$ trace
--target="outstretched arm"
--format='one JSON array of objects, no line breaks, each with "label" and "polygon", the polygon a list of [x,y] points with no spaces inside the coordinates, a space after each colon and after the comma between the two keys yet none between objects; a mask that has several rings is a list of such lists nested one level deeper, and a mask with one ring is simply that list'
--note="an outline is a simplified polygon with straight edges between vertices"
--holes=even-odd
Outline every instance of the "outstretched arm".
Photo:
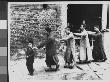
[{"label": "outstretched arm", "polygon": [[99,33],[97,34],[94,32],[88,32],[88,35],[94,37],[96,37],[100,35]]},{"label": "outstretched arm", "polygon": [[88,35],[95,36],[95,33],[97,32],[87,31]]},{"label": "outstretched arm", "polygon": [[82,36],[81,33],[73,33],[73,35],[78,36],[78,37]]},{"label": "outstretched arm", "polygon": [[82,36],[86,36],[86,34],[84,33],[72,33],[76,36],[80,36],[78,37]]},{"label": "outstretched arm", "polygon": [[73,33],[70,33],[67,37],[60,39],[62,40],[66,40],[70,38],[74,38],[74,37]]}]

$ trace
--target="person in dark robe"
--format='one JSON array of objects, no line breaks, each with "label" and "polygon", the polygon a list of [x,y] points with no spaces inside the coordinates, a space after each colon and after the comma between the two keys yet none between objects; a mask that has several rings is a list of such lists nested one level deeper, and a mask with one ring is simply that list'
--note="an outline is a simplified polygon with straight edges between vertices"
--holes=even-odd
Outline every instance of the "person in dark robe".
[{"label": "person in dark robe", "polygon": [[27,49],[26,54],[26,65],[30,75],[33,75],[34,69],[33,68],[34,58],[35,54],[32,47],[33,47],[33,41],[30,41],[29,40]]},{"label": "person in dark robe", "polygon": [[65,37],[61,39],[61,41],[64,40],[66,44],[66,50],[64,54],[64,59],[65,63],[64,68],[68,68],[72,69],[74,65],[73,66],[73,61],[75,65],[75,63],[74,59],[75,59],[73,55],[75,54],[75,48],[73,47],[75,47],[74,43],[75,45],[74,41],[75,43],[73,33],[69,31],[71,30],[68,28],[65,29],[66,36]]},{"label": "person in dark robe", "polygon": [[59,60],[57,56],[56,47],[56,42],[54,38],[52,37],[51,36],[51,30],[48,26],[45,30],[47,31],[47,35],[46,33],[47,36],[46,40],[39,45],[38,44],[37,48],[41,48],[41,47],[45,46],[46,52],[46,60],[45,61],[48,68],[49,69],[44,70],[47,71],[57,71],[59,67],[59,63],[58,65]]},{"label": "person in dark robe", "polygon": [[94,26],[94,30],[96,33],[95,34],[91,34],[91,35],[94,39],[95,40],[93,46],[92,56],[94,60],[92,61],[98,62],[102,62],[106,60],[107,60],[106,55],[104,51],[103,41],[102,38],[102,34],[99,30],[99,27],[98,26]]}]

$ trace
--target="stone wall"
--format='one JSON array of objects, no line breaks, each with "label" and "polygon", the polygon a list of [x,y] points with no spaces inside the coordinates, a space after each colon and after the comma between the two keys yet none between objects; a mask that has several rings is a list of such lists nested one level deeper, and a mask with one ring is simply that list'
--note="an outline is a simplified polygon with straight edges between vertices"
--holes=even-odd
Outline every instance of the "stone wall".
[{"label": "stone wall", "polygon": [[34,39],[34,45],[38,45],[41,41],[45,39],[45,29],[47,26],[45,25],[48,25],[52,30],[52,34],[53,34],[55,38],[60,38],[61,34],[60,30],[62,22],[61,24],[61,5],[59,4],[55,5],[57,4],[50,4],[48,5],[48,9],[43,10],[43,5],[41,4],[21,4],[23,5],[19,4],[12,4],[11,3],[9,12],[10,28],[11,32],[10,43],[11,50],[14,51],[12,50],[16,51],[16,49],[22,48],[26,47],[26,43],[27,39],[28,38],[30,37]]}]

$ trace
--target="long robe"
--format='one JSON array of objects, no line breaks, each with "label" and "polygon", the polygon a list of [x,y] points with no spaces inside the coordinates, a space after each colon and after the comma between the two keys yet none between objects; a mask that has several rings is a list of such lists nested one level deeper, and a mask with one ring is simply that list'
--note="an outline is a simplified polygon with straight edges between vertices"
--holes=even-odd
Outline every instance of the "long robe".
[{"label": "long robe", "polygon": [[40,48],[44,46],[46,47],[46,61],[45,61],[47,65],[47,67],[50,67],[52,65],[58,65],[59,60],[57,56],[56,49],[56,43],[55,39],[49,38],[44,42],[43,42],[38,46],[36,47]]},{"label": "long robe", "polygon": [[98,33],[91,35],[93,36],[95,41],[94,40],[94,45],[93,49],[92,54],[93,59],[97,61],[98,60],[106,59],[106,55],[104,51],[104,49],[102,37],[102,33],[100,32],[96,32]]},{"label": "long robe", "polygon": [[66,52],[64,54],[64,58],[65,62],[71,64],[69,63],[73,63],[75,52],[75,44],[74,37],[72,33],[70,33],[70,34],[66,36],[66,38],[61,39],[64,40],[65,40],[66,44]]},{"label": "long robe", "polygon": [[79,57],[81,61],[90,60],[92,60],[92,50],[91,50],[89,41],[88,34],[86,30],[84,30],[80,33],[76,33],[76,35],[81,36],[80,45],[80,52]]},{"label": "long robe", "polygon": [[88,35],[87,31],[85,30],[80,34],[82,34],[80,42],[80,60],[92,60],[92,52],[90,46]]}]

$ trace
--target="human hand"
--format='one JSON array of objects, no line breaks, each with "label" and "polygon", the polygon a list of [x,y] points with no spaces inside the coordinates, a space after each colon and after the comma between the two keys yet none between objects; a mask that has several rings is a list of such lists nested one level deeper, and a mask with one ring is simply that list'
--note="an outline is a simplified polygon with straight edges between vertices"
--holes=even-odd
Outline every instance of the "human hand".
[{"label": "human hand", "polygon": [[37,47],[33,47],[33,49],[37,49],[38,51],[38,48]]}]

